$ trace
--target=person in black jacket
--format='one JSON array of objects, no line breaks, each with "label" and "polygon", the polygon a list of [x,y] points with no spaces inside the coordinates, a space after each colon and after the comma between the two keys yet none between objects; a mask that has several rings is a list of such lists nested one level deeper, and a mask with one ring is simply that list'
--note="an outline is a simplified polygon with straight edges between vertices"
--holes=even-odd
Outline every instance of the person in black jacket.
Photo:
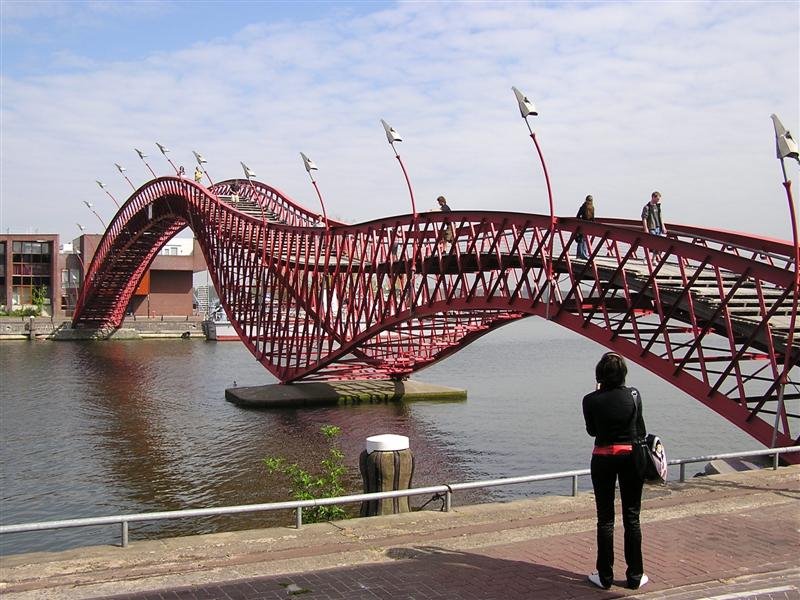
[{"label": "person in black jacket", "polygon": [[[593,203],[593,198],[591,195],[587,195],[584,202],[580,207],[577,213],[576,218],[589,221],[595,221],[595,211]],[[576,236],[577,249],[576,253],[576,257],[581,259],[588,260],[589,258],[589,248],[587,236],[583,233],[578,233]]]},{"label": "person in black jacket", "polygon": [[597,389],[583,398],[582,405],[587,433],[596,438],[591,461],[591,475],[597,511],[597,571],[589,576],[589,582],[605,590],[612,586],[614,561],[613,536],[615,513],[615,487],[618,478],[622,507],[627,586],[635,590],[649,582],[644,573],[641,545],[640,511],[643,481],[636,467],[633,454],[633,443],[646,435],[639,393],[635,388],[625,387],[627,367],[623,357],[610,351],[602,357],[595,367]]}]

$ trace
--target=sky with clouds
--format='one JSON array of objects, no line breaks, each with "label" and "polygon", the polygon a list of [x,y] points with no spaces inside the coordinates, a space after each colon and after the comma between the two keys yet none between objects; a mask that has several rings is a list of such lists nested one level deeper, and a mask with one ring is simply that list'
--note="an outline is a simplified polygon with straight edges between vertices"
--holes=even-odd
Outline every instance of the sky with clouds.
[{"label": "sky with clouds", "polygon": [[[637,218],[652,190],[660,189],[667,222],[694,224],[789,239],[788,210],[769,114],[778,113],[787,129],[800,132],[800,2],[334,2],[24,1],[1,0],[0,229],[3,233],[59,233],[65,241],[78,236],[77,222],[98,233],[102,226],[82,203],[88,200],[107,222],[117,209],[95,182],[99,178],[120,201],[132,192],[113,164],[121,164],[138,187],[150,174],[133,149],[144,148],[156,173],[167,175],[171,169],[154,142],[168,146],[172,160],[193,171],[193,149],[205,155],[214,181],[242,176],[239,160],[248,164],[262,180],[316,211],[317,200],[299,155],[302,150],[320,167],[316,177],[331,216],[352,223],[411,212],[406,184],[379,120],[386,119],[405,140],[397,146],[410,175],[419,211],[434,208],[436,195],[447,195],[451,208],[547,213],[547,197],[541,167],[510,87],[517,86],[535,102],[540,115],[532,120],[550,171],[557,214],[573,216],[586,193],[594,196],[598,216]],[[797,180],[798,166],[786,163],[790,177]]]}]

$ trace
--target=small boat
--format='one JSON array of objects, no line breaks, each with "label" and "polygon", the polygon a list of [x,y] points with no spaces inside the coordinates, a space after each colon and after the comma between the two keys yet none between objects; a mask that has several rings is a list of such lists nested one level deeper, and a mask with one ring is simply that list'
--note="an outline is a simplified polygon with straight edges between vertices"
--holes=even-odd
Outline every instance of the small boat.
[{"label": "small boat", "polygon": [[217,305],[211,313],[208,319],[203,322],[203,330],[208,341],[240,341],[239,335],[229,320],[221,306]]}]

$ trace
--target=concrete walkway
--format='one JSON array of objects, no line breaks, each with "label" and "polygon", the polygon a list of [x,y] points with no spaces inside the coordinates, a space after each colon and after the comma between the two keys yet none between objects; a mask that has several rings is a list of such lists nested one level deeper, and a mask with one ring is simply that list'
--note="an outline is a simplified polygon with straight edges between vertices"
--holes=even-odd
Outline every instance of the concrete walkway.
[{"label": "concrete walkway", "polygon": [[3,557],[0,566],[0,592],[5,600],[119,597],[143,599],[234,599],[238,598],[369,599],[581,599],[640,598],[664,600],[800,599],[800,466],[700,478],[647,489],[642,518],[646,570],[652,582],[639,591],[625,590],[620,530],[617,536],[617,584],[608,592],[593,587],[585,580],[595,563],[595,517],[592,495],[586,494],[456,508],[449,514],[429,511],[305,526],[299,531],[289,527],[130,543],[130,548],[96,547],[57,553],[41,553]]}]

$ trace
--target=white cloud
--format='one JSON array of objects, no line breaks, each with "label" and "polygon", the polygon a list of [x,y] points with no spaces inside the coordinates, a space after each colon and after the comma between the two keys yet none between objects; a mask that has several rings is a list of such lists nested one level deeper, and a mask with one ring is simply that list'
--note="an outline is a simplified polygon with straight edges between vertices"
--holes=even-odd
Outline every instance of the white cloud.
[{"label": "white cloud", "polygon": [[129,190],[112,163],[125,164],[133,181],[143,182],[148,174],[132,147],[151,149],[150,165],[165,174],[169,168],[152,143],[157,140],[171,148],[173,161],[193,165],[191,149],[204,153],[214,179],[239,177],[242,159],[265,181],[313,208],[317,202],[298,155],[302,149],[320,166],[318,178],[331,213],[353,222],[410,211],[406,185],[378,121],[385,117],[406,139],[398,148],[410,173],[420,210],[432,207],[436,196],[445,192],[454,208],[545,212],[547,205],[542,174],[510,88],[514,84],[535,99],[542,115],[534,121],[550,170],[559,214],[572,215],[586,193],[594,194],[600,215],[636,217],[653,188],[663,191],[667,220],[788,237],[785,202],[768,114],[777,112],[789,128],[798,128],[798,4],[784,3],[523,4],[509,3],[407,3],[359,16],[273,23],[266,14],[255,14],[252,25],[221,38],[219,30],[176,51],[163,50],[153,38],[151,52],[139,62],[84,57],[62,48],[63,70],[48,74],[2,75],[2,231],[54,231],[71,238],[76,232],[62,224],[88,220],[81,199],[104,205],[94,179],[102,179],[121,197]]}]

